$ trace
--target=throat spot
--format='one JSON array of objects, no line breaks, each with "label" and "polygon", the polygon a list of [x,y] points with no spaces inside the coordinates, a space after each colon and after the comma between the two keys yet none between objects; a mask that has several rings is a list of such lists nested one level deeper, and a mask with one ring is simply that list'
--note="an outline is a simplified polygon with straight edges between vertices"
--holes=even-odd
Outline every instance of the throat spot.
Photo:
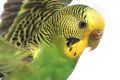
[{"label": "throat spot", "polygon": [[[80,40],[81,39],[77,38],[69,37],[71,38],[66,38],[67,42],[66,44],[68,48],[69,47],[70,47],[76,43],[80,41]],[[71,50],[71,49],[70,48],[70,50]]]},{"label": "throat spot", "polygon": [[78,38],[69,37],[71,38],[66,38],[66,44],[64,49],[66,56],[70,57],[68,58],[73,58],[74,59],[78,57],[79,57],[78,47],[79,48],[78,44],[80,41],[80,39]]}]

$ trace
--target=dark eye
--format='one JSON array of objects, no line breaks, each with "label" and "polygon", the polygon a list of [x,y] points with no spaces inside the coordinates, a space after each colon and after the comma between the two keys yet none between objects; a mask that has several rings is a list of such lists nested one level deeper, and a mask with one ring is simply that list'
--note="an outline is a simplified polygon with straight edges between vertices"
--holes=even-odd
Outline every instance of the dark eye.
[{"label": "dark eye", "polygon": [[87,27],[87,23],[84,21],[80,21],[79,26],[81,28],[86,28]]}]

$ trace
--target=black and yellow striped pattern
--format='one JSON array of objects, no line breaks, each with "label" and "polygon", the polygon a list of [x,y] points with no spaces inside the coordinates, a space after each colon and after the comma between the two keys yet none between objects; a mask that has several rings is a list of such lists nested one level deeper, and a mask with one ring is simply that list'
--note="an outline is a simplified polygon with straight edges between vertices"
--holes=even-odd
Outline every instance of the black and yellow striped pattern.
[{"label": "black and yellow striped pattern", "polygon": [[[14,44],[14,46],[21,46],[23,42],[24,42],[30,38],[35,34],[39,27],[41,27],[41,23],[42,24],[48,20],[56,11],[62,7],[66,6],[58,0],[18,0],[16,1],[12,0],[8,0],[8,1],[5,5],[5,11],[2,16],[2,21],[0,29],[0,35],[4,36],[4,37],[6,41],[12,43],[10,44]],[[7,23],[9,24],[6,24]]]},{"label": "black and yellow striped pattern", "polygon": [[[77,21],[76,18],[78,18],[78,22],[80,19],[86,20],[85,19],[87,15],[83,13],[85,12],[84,11],[89,7],[82,5],[78,5],[76,6],[66,7],[63,9],[62,9],[53,15],[54,16],[50,18],[46,23],[41,26],[37,34],[34,35],[34,37],[32,37],[28,40],[29,42],[26,42],[28,43],[30,42],[31,43],[38,45],[40,41],[41,42],[43,41],[48,44],[53,43],[55,43],[52,41],[54,41],[56,36],[61,35],[63,35],[66,39],[69,38],[73,37],[74,38],[80,38],[84,37],[85,33],[87,29],[79,29],[79,27],[77,26],[79,22],[77,23],[75,22]],[[81,15],[76,15],[78,14],[83,14]],[[72,15],[75,17],[70,16]]]},{"label": "black and yellow striped pattern", "polygon": [[[0,35],[2,35],[5,41],[13,47],[28,50],[32,50],[33,48],[37,48],[38,45],[43,43],[44,44],[54,44],[54,40],[56,40],[56,37],[59,36],[63,36],[66,40],[66,45],[67,49],[71,51],[71,49],[72,45],[76,44],[76,41],[69,46],[67,46],[68,40],[72,38],[77,39],[77,42],[79,42],[85,35],[88,28],[80,28],[79,26],[79,22],[82,20],[88,22],[86,19],[87,15],[86,11],[90,8],[89,7],[85,5],[81,5],[65,6],[67,4],[70,3],[69,0],[66,0],[66,3],[64,1],[60,0],[24,0],[20,1],[20,0],[17,1],[9,0],[7,4],[11,5],[11,4],[15,5],[13,6],[14,7],[9,9],[9,6],[5,8],[8,10],[14,10],[13,8],[17,8],[15,7],[18,2],[19,6],[17,9],[16,13],[15,10],[16,15],[9,16],[13,18],[5,17],[10,15],[8,14],[3,13],[3,22],[11,19],[12,22],[8,25],[7,24],[7,28],[4,28],[3,24],[1,28],[3,34]],[[30,51],[24,51],[26,52],[33,53]],[[74,54],[75,57],[78,54]],[[13,16],[15,17],[12,17]],[[33,51],[34,53],[34,50]]]},{"label": "black and yellow striped pattern", "polygon": [[[44,1],[35,0],[37,1],[33,0],[28,1],[26,0],[25,1],[23,0],[22,2],[18,0],[18,1],[14,2],[16,1],[13,2],[16,6],[18,2],[19,4],[19,5],[23,3],[23,5],[18,7],[21,7],[21,9],[17,14],[16,18],[14,19],[12,24],[8,26],[11,26],[6,30],[7,32],[4,36],[5,40],[10,43],[14,45],[12,46],[18,47],[22,47],[26,45],[28,43],[38,45],[39,42],[45,41],[45,43],[52,43],[53,40],[51,40],[55,37],[56,33],[59,34],[64,35],[66,38],[71,37],[81,37],[81,35],[84,32],[84,30],[81,31],[81,34],[80,34],[79,35],[79,30],[75,30],[75,27],[71,28],[68,26],[67,28],[67,24],[70,24],[70,26],[74,26],[74,20],[72,24],[71,21],[66,19],[65,21],[63,16],[67,14],[75,16],[76,18],[80,19],[84,18],[84,21],[87,15],[84,14],[84,13],[87,8],[87,6],[81,5],[76,6],[62,7],[65,5],[55,0],[42,0]],[[55,24],[60,19],[62,19],[63,17],[63,22],[62,20],[57,27]],[[7,4],[12,4],[12,0],[10,2],[9,0]],[[58,26],[64,26],[59,28]],[[51,18],[49,21],[48,19],[51,17]],[[5,14],[3,17],[6,16]],[[6,19],[10,20],[7,18],[6,18]],[[69,17],[71,16],[66,16]],[[74,35],[73,33],[74,31]],[[43,24],[44,23],[46,24]]]}]

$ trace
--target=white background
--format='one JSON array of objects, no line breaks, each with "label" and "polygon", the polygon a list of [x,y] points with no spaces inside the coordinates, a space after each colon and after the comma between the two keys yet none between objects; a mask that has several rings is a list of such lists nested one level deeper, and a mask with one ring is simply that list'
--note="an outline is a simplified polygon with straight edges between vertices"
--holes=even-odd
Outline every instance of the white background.
[{"label": "white background", "polygon": [[[100,44],[96,50],[89,52],[87,51],[90,49],[86,49],[83,54],[80,58],[75,70],[74,71],[71,76],[70,76],[68,80],[120,80],[120,4],[119,0],[72,0],[74,1],[70,4],[86,4],[94,8],[100,12],[104,17],[106,22],[106,26],[105,30],[104,35],[100,43]],[[7,0],[0,0],[0,14],[2,13],[3,9],[3,3]]]}]

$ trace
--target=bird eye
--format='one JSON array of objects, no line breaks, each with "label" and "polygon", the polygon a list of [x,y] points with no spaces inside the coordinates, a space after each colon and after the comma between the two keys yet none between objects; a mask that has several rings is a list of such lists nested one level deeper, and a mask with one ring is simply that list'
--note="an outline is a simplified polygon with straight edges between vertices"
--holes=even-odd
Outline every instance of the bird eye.
[{"label": "bird eye", "polygon": [[87,27],[87,23],[84,21],[80,21],[79,26],[81,28],[86,28]]}]

